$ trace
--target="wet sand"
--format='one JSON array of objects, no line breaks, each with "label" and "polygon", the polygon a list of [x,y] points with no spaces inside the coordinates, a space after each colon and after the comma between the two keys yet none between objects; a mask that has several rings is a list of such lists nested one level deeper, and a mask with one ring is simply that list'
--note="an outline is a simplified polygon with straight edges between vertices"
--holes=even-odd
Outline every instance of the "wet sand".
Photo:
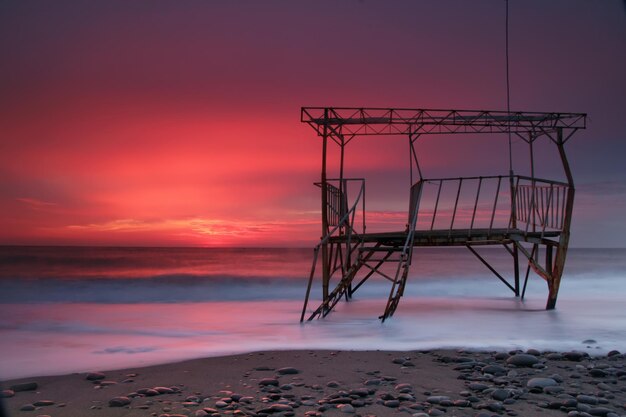
[{"label": "wet sand", "polygon": [[260,416],[481,416],[626,416],[626,356],[614,350],[608,356],[590,357],[583,352],[554,353],[531,350],[526,352],[491,352],[443,350],[394,352],[382,351],[272,351],[203,359],[139,368],[6,381],[3,385],[4,404],[9,416]]}]

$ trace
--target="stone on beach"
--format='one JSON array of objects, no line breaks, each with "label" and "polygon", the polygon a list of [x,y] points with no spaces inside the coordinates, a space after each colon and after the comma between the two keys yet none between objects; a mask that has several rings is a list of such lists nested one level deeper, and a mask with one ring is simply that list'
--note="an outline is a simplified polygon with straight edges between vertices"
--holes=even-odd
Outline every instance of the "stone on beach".
[{"label": "stone on beach", "polygon": [[13,390],[9,389],[5,390],[0,391],[0,398],[9,398],[14,396],[15,394],[15,392]]},{"label": "stone on beach", "polygon": [[122,407],[130,404],[131,400],[127,397],[123,396],[118,396],[120,397],[115,397],[110,400],[109,401],[109,407]]},{"label": "stone on beach", "polygon": [[98,372],[91,372],[86,375],[86,380],[93,381],[102,380],[106,378],[105,374]]},{"label": "stone on beach", "polygon": [[33,403],[36,407],[50,406],[55,404],[55,402],[50,400],[39,400]]},{"label": "stone on beach", "polygon": [[342,412],[345,413],[355,413],[355,408],[350,404],[341,404],[336,407]]},{"label": "stone on beach", "polygon": [[259,381],[259,385],[262,386],[279,386],[279,382],[277,379],[273,378],[264,378]]},{"label": "stone on beach", "polygon": [[557,383],[554,379],[550,378],[540,377],[536,377],[538,378],[533,378],[528,381],[527,383],[527,387],[532,388],[539,388],[543,389],[547,387],[557,385]]},{"label": "stone on beach", "polygon": [[277,370],[277,373],[281,375],[286,375],[297,374],[301,372],[297,369],[293,367],[284,367]]},{"label": "stone on beach", "polygon": [[511,365],[514,365],[520,367],[530,367],[538,363],[539,363],[539,359],[535,356],[530,354],[520,353],[512,356],[508,358],[506,362]]},{"label": "stone on beach", "polygon": [[37,389],[38,387],[38,383],[36,382],[24,382],[26,383],[21,383],[15,384],[10,386],[10,390],[14,391],[15,392],[32,391]]}]

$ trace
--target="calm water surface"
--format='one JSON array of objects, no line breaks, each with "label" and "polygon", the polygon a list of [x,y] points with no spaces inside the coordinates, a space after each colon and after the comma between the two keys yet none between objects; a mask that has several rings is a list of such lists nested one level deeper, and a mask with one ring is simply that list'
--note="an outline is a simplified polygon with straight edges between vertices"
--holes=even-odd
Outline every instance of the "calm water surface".
[{"label": "calm water surface", "polygon": [[[421,249],[416,251],[407,291],[393,319],[383,324],[376,319],[382,312],[391,285],[383,280],[368,281],[351,302],[339,304],[336,312],[321,320],[302,326],[298,321],[313,250],[307,249],[103,248],[0,247],[0,379],[136,366],[200,357],[269,349],[425,349],[438,347],[576,349],[600,354],[612,349],[626,350],[626,249],[570,250],[556,311],[545,311],[546,285],[540,278],[531,275],[525,302],[520,301],[465,249]],[[510,255],[502,250],[486,249],[482,251],[504,275],[510,276]],[[320,283],[316,282],[314,298],[319,303]],[[596,343],[582,344],[592,338]]]}]

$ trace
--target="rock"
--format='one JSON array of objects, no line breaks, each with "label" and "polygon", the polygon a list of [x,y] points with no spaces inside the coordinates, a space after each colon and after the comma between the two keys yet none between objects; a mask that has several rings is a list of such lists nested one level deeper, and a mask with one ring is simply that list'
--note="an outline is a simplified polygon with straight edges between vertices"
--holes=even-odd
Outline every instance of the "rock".
[{"label": "rock", "polygon": [[508,390],[502,389],[495,389],[491,394],[492,398],[497,401],[503,401],[509,397],[510,393]]},{"label": "rock", "polygon": [[483,391],[490,387],[489,386],[481,383],[471,383],[468,387],[470,390],[475,391]]},{"label": "rock", "polygon": [[262,386],[277,386],[279,385],[279,381],[277,379],[273,378],[264,378],[259,381],[259,385]]},{"label": "rock", "polygon": [[499,352],[495,354],[494,358],[497,360],[506,360],[510,356],[508,353],[504,352]]},{"label": "rock", "polygon": [[106,377],[105,374],[98,372],[92,372],[87,374],[85,379],[91,381],[103,380]]},{"label": "rock", "polygon": [[520,353],[521,354],[516,354],[508,358],[506,362],[511,365],[514,365],[520,367],[530,367],[535,364],[539,363],[539,359],[536,356],[528,354]]},{"label": "rock", "polygon": [[331,381],[327,382],[326,386],[330,388],[336,388],[340,386],[340,384],[336,381],[332,380],[334,381]]},{"label": "rock", "polygon": [[450,401],[450,398],[447,396],[430,396],[425,400],[429,403],[434,404],[439,404],[444,401]]},{"label": "rock", "polygon": [[130,404],[132,402],[131,401],[128,397],[122,396],[118,397],[115,397],[110,400],[109,401],[109,407],[122,407]]},{"label": "rock", "polygon": [[114,381],[101,381],[100,380],[99,385],[104,387],[109,386],[115,385],[118,383]]},{"label": "rock", "polygon": [[550,360],[553,360],[558,361],[563,360],[564,356],[560,353],[554,352],[546,355],[546,358]]},{"label": "rock", "polygon": [[616,355],[621,355],[621,352],[617,350],[610,350],[612,351],[608,352],[607,356],[609,357],[618,356]]},{"label": "rock", "polygon": [[582,360],[586,355],[586,354],[582,352],[572,351],[571,352],[567,352],[563,353],[563,356],[566,360],[571,361],[578,362]]},{"label": "rock", "polygon": [[155,387],[152,389],[156,391],[160,394],[168,394],[176,392],[171,388],[158,386],[159,387]]},{"label": "rock", "polygon": [[370,379],[365,381],[364,385],[369,386],[374,386],[379,385],[382,383],[381,379]]},{"label": "rock", "polygon": [[526,353],[534,356],[541,356],[541,352],[539,350],[530,348],[526,352]]},{"label": "rock", "polygon": [[597,341],[593,339],[587,339],[583,341],[582,340],[582,344],[589,345],[598,343],[597,342]]},{"label": "rock", "polygon": [[355,408],[350,404],[341,404],[336,407],[342,412],[345,413],[355,413]]},{"label": "rock", "polygon": [[15,392],[32,391],[37,389],[39,387],[38,386],[37,382],[27,382],[23,383],[15,384],[11,386],[10,385],[10,390],[14,391]]},{"label": "rock", "polygon": [[10,398],[14,396],[15,394],[15,392],[13,390],[7,389],[8,390],[4,390],[0,391],[0,398]]},{"label": "rock", "polygon": [[196,410],[193,415],[195,417],[204,417],[210,415],[204,410]]},{"label": "rock", "polygon": [[33,411],[37,408],[32,404],[26,404],[21,407],[20,406],[20,411]]},{"label": "rock", "polygon": [[428,415],[431,417],[439,417],[445,415],[445,412],[434,408],[429,410]]},{"label": "rock", "polygon": [[224,408],[228,407],[228,403],[224,402],[226,401],[219,400],[215,402],[215,406],[218,408]]},{"label": "rock", "polygon": [[540,388],[542,389],[551,386],[557,385],[557,383],[554,379],[550,378],[540,377],[536,377],[538,378],[533,378],[528,381],[527,383],[527,387],[530,388]]},{"label": "rock", "polygon": [[365,397],[369,395],[369,390],[365,388],[358,388],[356,389],[352,389],[349,391],[349,395],[353,396],[353,395],[361,397]]},{"label": "rock", "polygon": [[398,384],[393,388],[397,391],[401,393],[409,393],[413,391],[413,388],[411,384],[405,383],[401,383],[403,384]]},{"label": "rock", "polygon": [[39,400],[36,402],[32,404],[36,406],[37,407],[50,406],[55,404],[55,402],[50,400]]},{"label": "rock", "polygon": [[293,409],[290,405],[286,404],[274,404],[270,406],[270,410],[273,412],[279,413],[280,412],[288,412],[293,411]]},{"label": "rock", "polygon": [[498,375],[504,375],[507,373],[507,369],[499,365],[487,365],[482,368],[482,372],[487,374]]},{"label": "rock", "polygon": [[585,404],[594,405],[598,404],[598,398],[594,396],[586,395],[577,395],[576,400],[580,403]]},{"label": "rock", "polygon": [[601,369],[594,368],[590,370],[589,371],[589,375],[593,377],[600,378],[606,377],[608,375],[607,372]]},{"label": "rock", "polygon": [[612,412],[612,410],[604,407],[593,407],[589,409],[588,413],[592,415],[593,416],[599,416],[603,417]]},{"label": "rock", "polygon": [[286,375],[297,374],[301,372],[297,369],[293,367],[284,367],[277,370],[277,373],[281,375]]},{"label": "rock", "polygon": [[396,399],[392,399],[388,400],[385,400],[383,403],[384,406],[391,408],[395,408],[399,407],[400,403],[400,401]]},{"label": "rock", "polygon": [[550,395],[554,395],[562,393],[562,392],[566,390],[563,387],[559,386],[548,386],[543,388],[543,392]]}]

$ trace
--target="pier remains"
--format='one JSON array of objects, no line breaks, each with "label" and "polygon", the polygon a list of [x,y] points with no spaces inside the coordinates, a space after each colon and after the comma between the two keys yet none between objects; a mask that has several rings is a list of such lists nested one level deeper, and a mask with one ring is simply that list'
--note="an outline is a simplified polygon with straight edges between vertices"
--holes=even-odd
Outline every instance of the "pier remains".
[{"label": "pier remains", "polygon": [[[548,290],[546,309],[555,308],[568,248],[575,190],[573,178],[565,150],[565,144],[578,130],[586,128],[586,113],[560,113],[382,108],[305,107],[301,109],[301,121],[312,127],[322,141],[321,179],[316,185],[321,189],[321,213],[322,237],[315,250],[300,322],[326,316],[343,297],[347,301],[373,276],[379,276],[391,282],[386,305],[380,319],[384,321],[393,315],[403,294],[415,247],[438,246],[464,246],[518,297],[523,299],[531,270],[546,281]],[[407,223],[405,229],[367,233],[364,178],[347,178],[344,171],[346,146],[361,136],[379,136],[387,141],[399,136],[408,139],[410,190],[407,206]],[[459,135],[464,134],[498,134],[509,137],[509,158],[509,172],[491,176],[473,176],[446,178],[427,178],[423,176],[415,146],[423,135]],[[545,138],[556,147],[565,181],[535,177],[535,141]],[[480,254],[478,248],[487,245],[500,246],[510,254],[513,265],[513,276],[507,279]],[[513,172],[511,137],[519,138],[528,145],[529,172],[524,176]],[[309,309],[309,300],[320,256],[322,302],[313,309]],[[339,178],[327,178],[329,154],[334,143],[339,152]],[[520,272],[524,262],[526,266],[522,286]]]}]

